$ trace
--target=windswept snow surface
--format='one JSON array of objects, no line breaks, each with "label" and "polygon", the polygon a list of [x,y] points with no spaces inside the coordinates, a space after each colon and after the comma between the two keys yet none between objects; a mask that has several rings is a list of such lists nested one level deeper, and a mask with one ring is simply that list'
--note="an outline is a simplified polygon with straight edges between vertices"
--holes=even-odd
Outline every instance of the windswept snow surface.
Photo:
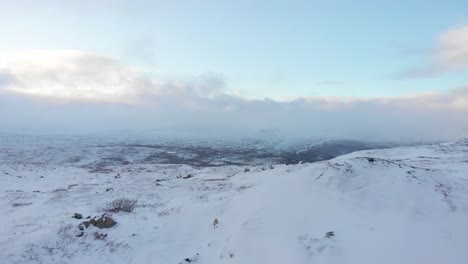
[{"label": "windswept snow surface", "polygon": [[[112,166],[102,172],[93,172],[85,168],[62,164],[0,162],[0,263],[194,263],[198,264],[231,263],[338,263],[374,264],[379,263],[437,263],[468,264],[468,140],[444,144],[357,152],[323,162],[295,165],[256,166],[248,168],[237,166],[198,168],[185,165],[167,165],[135,164]],[[111,214],[118,224],[110,229],[87,228],[82,237],[77,237],[79,220],[72,218],[74,212],[89,216],[101,215],[108,202],[123,197],[139,199],[134,212]],[[108,234],[104,239],[95,239],[94,232]]]}]

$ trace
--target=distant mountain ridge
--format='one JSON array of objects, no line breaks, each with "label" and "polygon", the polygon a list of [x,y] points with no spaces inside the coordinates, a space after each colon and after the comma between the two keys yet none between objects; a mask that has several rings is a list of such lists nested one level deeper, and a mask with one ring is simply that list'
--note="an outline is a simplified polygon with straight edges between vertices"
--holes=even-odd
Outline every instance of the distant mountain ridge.
[{"label": "distant mountain ridge", "polygon": [[0,162],[17,162],[18,157],[26,162],[34,164],[62,164],[97,169],[112,166],[135,164],[183,164],[202,167],[213,166],[240,165],[244,166],[280,164],[293,164],[301,162],[314,162],[326,160],[342,155],[361,150],[386,148],[398,146],[403,144],[388,142],[368,142],[355,140],[293,139],[285,137],[275,131],[261,131],[257,137],[243,137],[227,139],[219,138],[192,139],[186,138],[158,138],[154,139],[98,137],[46,136],[41,137],[12,135],[0,137]]}]

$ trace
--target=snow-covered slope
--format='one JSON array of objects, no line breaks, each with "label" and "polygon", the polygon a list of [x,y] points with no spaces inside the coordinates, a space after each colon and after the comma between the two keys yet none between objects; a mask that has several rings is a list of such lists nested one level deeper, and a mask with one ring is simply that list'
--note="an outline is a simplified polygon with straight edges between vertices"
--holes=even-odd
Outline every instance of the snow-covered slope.
[{"label": "snow-covered slope", "polygon": [[[195,168],[185,165],[120,165],[100,173],[93,173],[83,168],[54,164],[0,163],[0,263],[7,263],[214,263],[354,263],[358,264],[375,263],[438,263],[465,264],[468,260],[468,140],[446,144],[357,152],[324,162],[295,165],[260,166],[248,168],[235,166],[203,168]],[[108,202],[123,197],[138,199],[137,207],[130,213],[113,213],[112,218],[118,223],[110,229],[100,229],[91,225],[81,236],[78,225],[86,219],[71,218],[74,213],[92,216],[101,215]],[[104,238],[94,236],[95,232],[108,235]]]}]

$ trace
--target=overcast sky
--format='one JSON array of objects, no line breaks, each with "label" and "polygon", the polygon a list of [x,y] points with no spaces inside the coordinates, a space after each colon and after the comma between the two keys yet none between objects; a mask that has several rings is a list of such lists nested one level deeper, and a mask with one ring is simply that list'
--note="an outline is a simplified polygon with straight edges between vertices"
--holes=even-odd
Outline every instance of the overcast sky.
[{"label": "overcast sky", "polygon": [[299,1],[104,1],[48,1],[0,1],[0,132],[87,133],[106,131],[155,131],[160,130],[225,135],[270,128],[301,136],[324,136],[397,139],[444,139],[468,136],[468,1]]}]

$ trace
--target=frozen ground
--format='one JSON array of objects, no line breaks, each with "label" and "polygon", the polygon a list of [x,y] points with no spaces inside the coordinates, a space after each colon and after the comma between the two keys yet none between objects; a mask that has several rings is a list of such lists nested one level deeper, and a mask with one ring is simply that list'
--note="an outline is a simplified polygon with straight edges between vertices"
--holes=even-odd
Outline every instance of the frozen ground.
[{"label": "frozen ground", "polygon": [[[43,157],[44,162],[30,162],[21,155],[13,157],[4,152],[0,164],[0,263],[184,263],[210,264],[219,263],[323,263],[350,264],[439,263],[468,264],[468,140],[444,144],[357,152],[323,162],[294,165],[254,166],[193,167],[186,165],[129,164],[111,165],[100,171],[65,163],[47,162],[47,156]],[[118,224],[104,230],[90,225],[81,236],[78,225],[85,220],[72,218],[74,213],[81,213],[84,217],[101,215],[109,202],[122,197],[138,199],[134,212],[110,214]],[[95,231],[103,236],[96,238]]]}]

